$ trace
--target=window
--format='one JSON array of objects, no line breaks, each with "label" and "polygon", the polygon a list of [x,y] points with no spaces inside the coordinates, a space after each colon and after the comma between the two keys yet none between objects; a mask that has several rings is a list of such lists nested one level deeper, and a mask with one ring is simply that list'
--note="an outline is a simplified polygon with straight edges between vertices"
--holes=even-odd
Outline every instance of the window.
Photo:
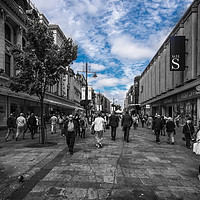
[{"label": "window", "polygon": [[11,31],[10,27],[6,24],[5,25],[5,39],[11,42]]},{"label": "window", "polygon": [[10,64],[11,56],[7,54],[5,54],[5,74],[9,76],[10,76],[10,66],[11,62]]}]

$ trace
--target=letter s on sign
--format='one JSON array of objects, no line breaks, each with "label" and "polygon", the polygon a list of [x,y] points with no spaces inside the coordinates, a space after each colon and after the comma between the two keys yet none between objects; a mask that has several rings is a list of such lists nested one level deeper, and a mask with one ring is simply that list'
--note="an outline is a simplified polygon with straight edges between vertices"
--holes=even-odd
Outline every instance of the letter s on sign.
[{"label": "letter s on sign", "polygon": [[176,69],[176,70],[180,68],[180,66],[178,62],[179,62],[179,59],[175,58],[173,59],[172,60],[172,69]]}]

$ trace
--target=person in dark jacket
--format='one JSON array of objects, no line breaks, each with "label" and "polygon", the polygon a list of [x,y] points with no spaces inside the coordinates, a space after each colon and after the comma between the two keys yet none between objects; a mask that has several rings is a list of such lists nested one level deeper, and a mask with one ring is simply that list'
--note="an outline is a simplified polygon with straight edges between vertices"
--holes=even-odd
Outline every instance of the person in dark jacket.
[{"label": "person in dark jacket", "polygon": [[130,127],[131,127],[133,123],[133,119],[132,118],[128,113],[128,112],[127,110],[125,114],[122,118],[121,125],[123,127],[124,135],[124,140],[127,142],[129,142],[129,135]]},{"label": "person in dark jacket", "polygon": [[172,118],[170,117],[169,117],[166,123],[166,130],[168,137],[168,143],[172,142],[171,143],[173,146],[174,144],[174,138],[175,128],[175,124]]},{"label": "person in dark jacket", "polygon": [[182,132],[185,137],[186,143],[186,147],[190,149],[191,149],[191,142],[190,144],[191,139],[193,136],[194,131],[194,127],[192,123],[192,119],[190,118],[188,118],[185,125],[184,124]]},{"label": "person in dark jacket", "polygon": [[158,116],[154,119],[152,129],[154,130],[156,137],[156,142],[159,143],[160,143],[160,133],[163,127],[163,123],[161,119],[160,115],[156,115]]},{"label": "person in dark jacket", "polygon": [[15,124],[15,119],[12,113],[11,113],[7,120],[7,126],[8,130],[6,136],[5,135],[5,140],[8,141],[8,138],[11,133],[12,133],[12,137],[14,140],[14,130],[16,123]]},{"label": "person in dark jacket", "polygon": [[87,118],[83,115],[80,117],[79,126],[80,124],[80,132],[81,138],[85,138],[86,130],[86,129],[88,126]]},{"label": "person in dark jacket", "polygon": [[161,121],[162,119],[163,126],[161,130],[161,135],[164,135],[165,136],[166,122],[165,117],[163,116],[161,116]]},{"label": "person in dark jacket", "polygon": [[80,118],[78,113],[76,113],[74,118],[75,122],[76,120],[77,126],[76,136],[80,136],[81,138],[80,125]]},{"label": "person in dark jacket", "polygon": [[119,120],[118,116],[115,115],[114,112],[113,112],[110,117],[109,120],[109,126],[111,126],[111,139],[115,141],[116,137],[116,130],[119,124]]},{"label": "person in dark jacket", "polygon": [[34,136],[36,131],[36,127],[37,121],[35,116],[34,113],[31,113],[30,117],[28,119],[29,128],[31,133],[31,138],[34,139]]},{"label": "person in dark jacket", "polygon": [[71,155],[73,155],[74,149],[75,140],[78,128],[78,126],[77,121],[73,119],[73,115],[69,115],[69,120],[65,121],[63,128],[61,132],[63,136],[66,136],[66,142],[69,148],[69,151]]}]

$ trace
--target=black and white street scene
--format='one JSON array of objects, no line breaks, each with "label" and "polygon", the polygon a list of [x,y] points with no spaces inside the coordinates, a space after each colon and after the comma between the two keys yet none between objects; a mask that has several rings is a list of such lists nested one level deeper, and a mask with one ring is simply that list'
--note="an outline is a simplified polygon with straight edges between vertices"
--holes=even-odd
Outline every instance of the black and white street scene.
[{"label": "black and white street scene", "polygon": [[144,0],[56,0],[0,0],[0,200],[200,200],[200,33],[200,0]]}]

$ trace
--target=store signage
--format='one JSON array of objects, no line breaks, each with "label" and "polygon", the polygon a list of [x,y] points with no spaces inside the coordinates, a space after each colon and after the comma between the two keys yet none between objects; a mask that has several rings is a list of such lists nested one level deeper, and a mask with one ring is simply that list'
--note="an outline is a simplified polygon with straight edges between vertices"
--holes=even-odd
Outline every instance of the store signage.
[{"label": "store signage", "polygon": [[[87,100],[92,100],[92,88],[90,87],[88,87],[88,93],[87,98],[88,96]],[[86,100],[86,89],[84,86],[82,89],[82,95],[80,96],[82,96],[81,100]]]},{"label": "store signage", "polygon": [[150,105],[146,105],[146,109],[150,109]]},{"label": "store signage", "polygon": [[198,91],[195,89],[197,88],[193,89],[189,91],[182,93],[178,95],[177,96],[177,101],[180,101],[192,99],[198,97],[200,95],[200,91]]},{"label": "store signage", "polygon": [[184,71],[185,69],[185,36],[174,36],[170,37],[170,71]]},{"label": "store signage", "polygon": [[82,90],[82,95],[80,96],[82,96],[81,100],[86,100],[85,96],[86,90],[85,92],[85,87],[83,87]]},{"label": "store signage", "polygon": [[92,88],[90,87],[88,87],[88,100],[92,100]]}]

